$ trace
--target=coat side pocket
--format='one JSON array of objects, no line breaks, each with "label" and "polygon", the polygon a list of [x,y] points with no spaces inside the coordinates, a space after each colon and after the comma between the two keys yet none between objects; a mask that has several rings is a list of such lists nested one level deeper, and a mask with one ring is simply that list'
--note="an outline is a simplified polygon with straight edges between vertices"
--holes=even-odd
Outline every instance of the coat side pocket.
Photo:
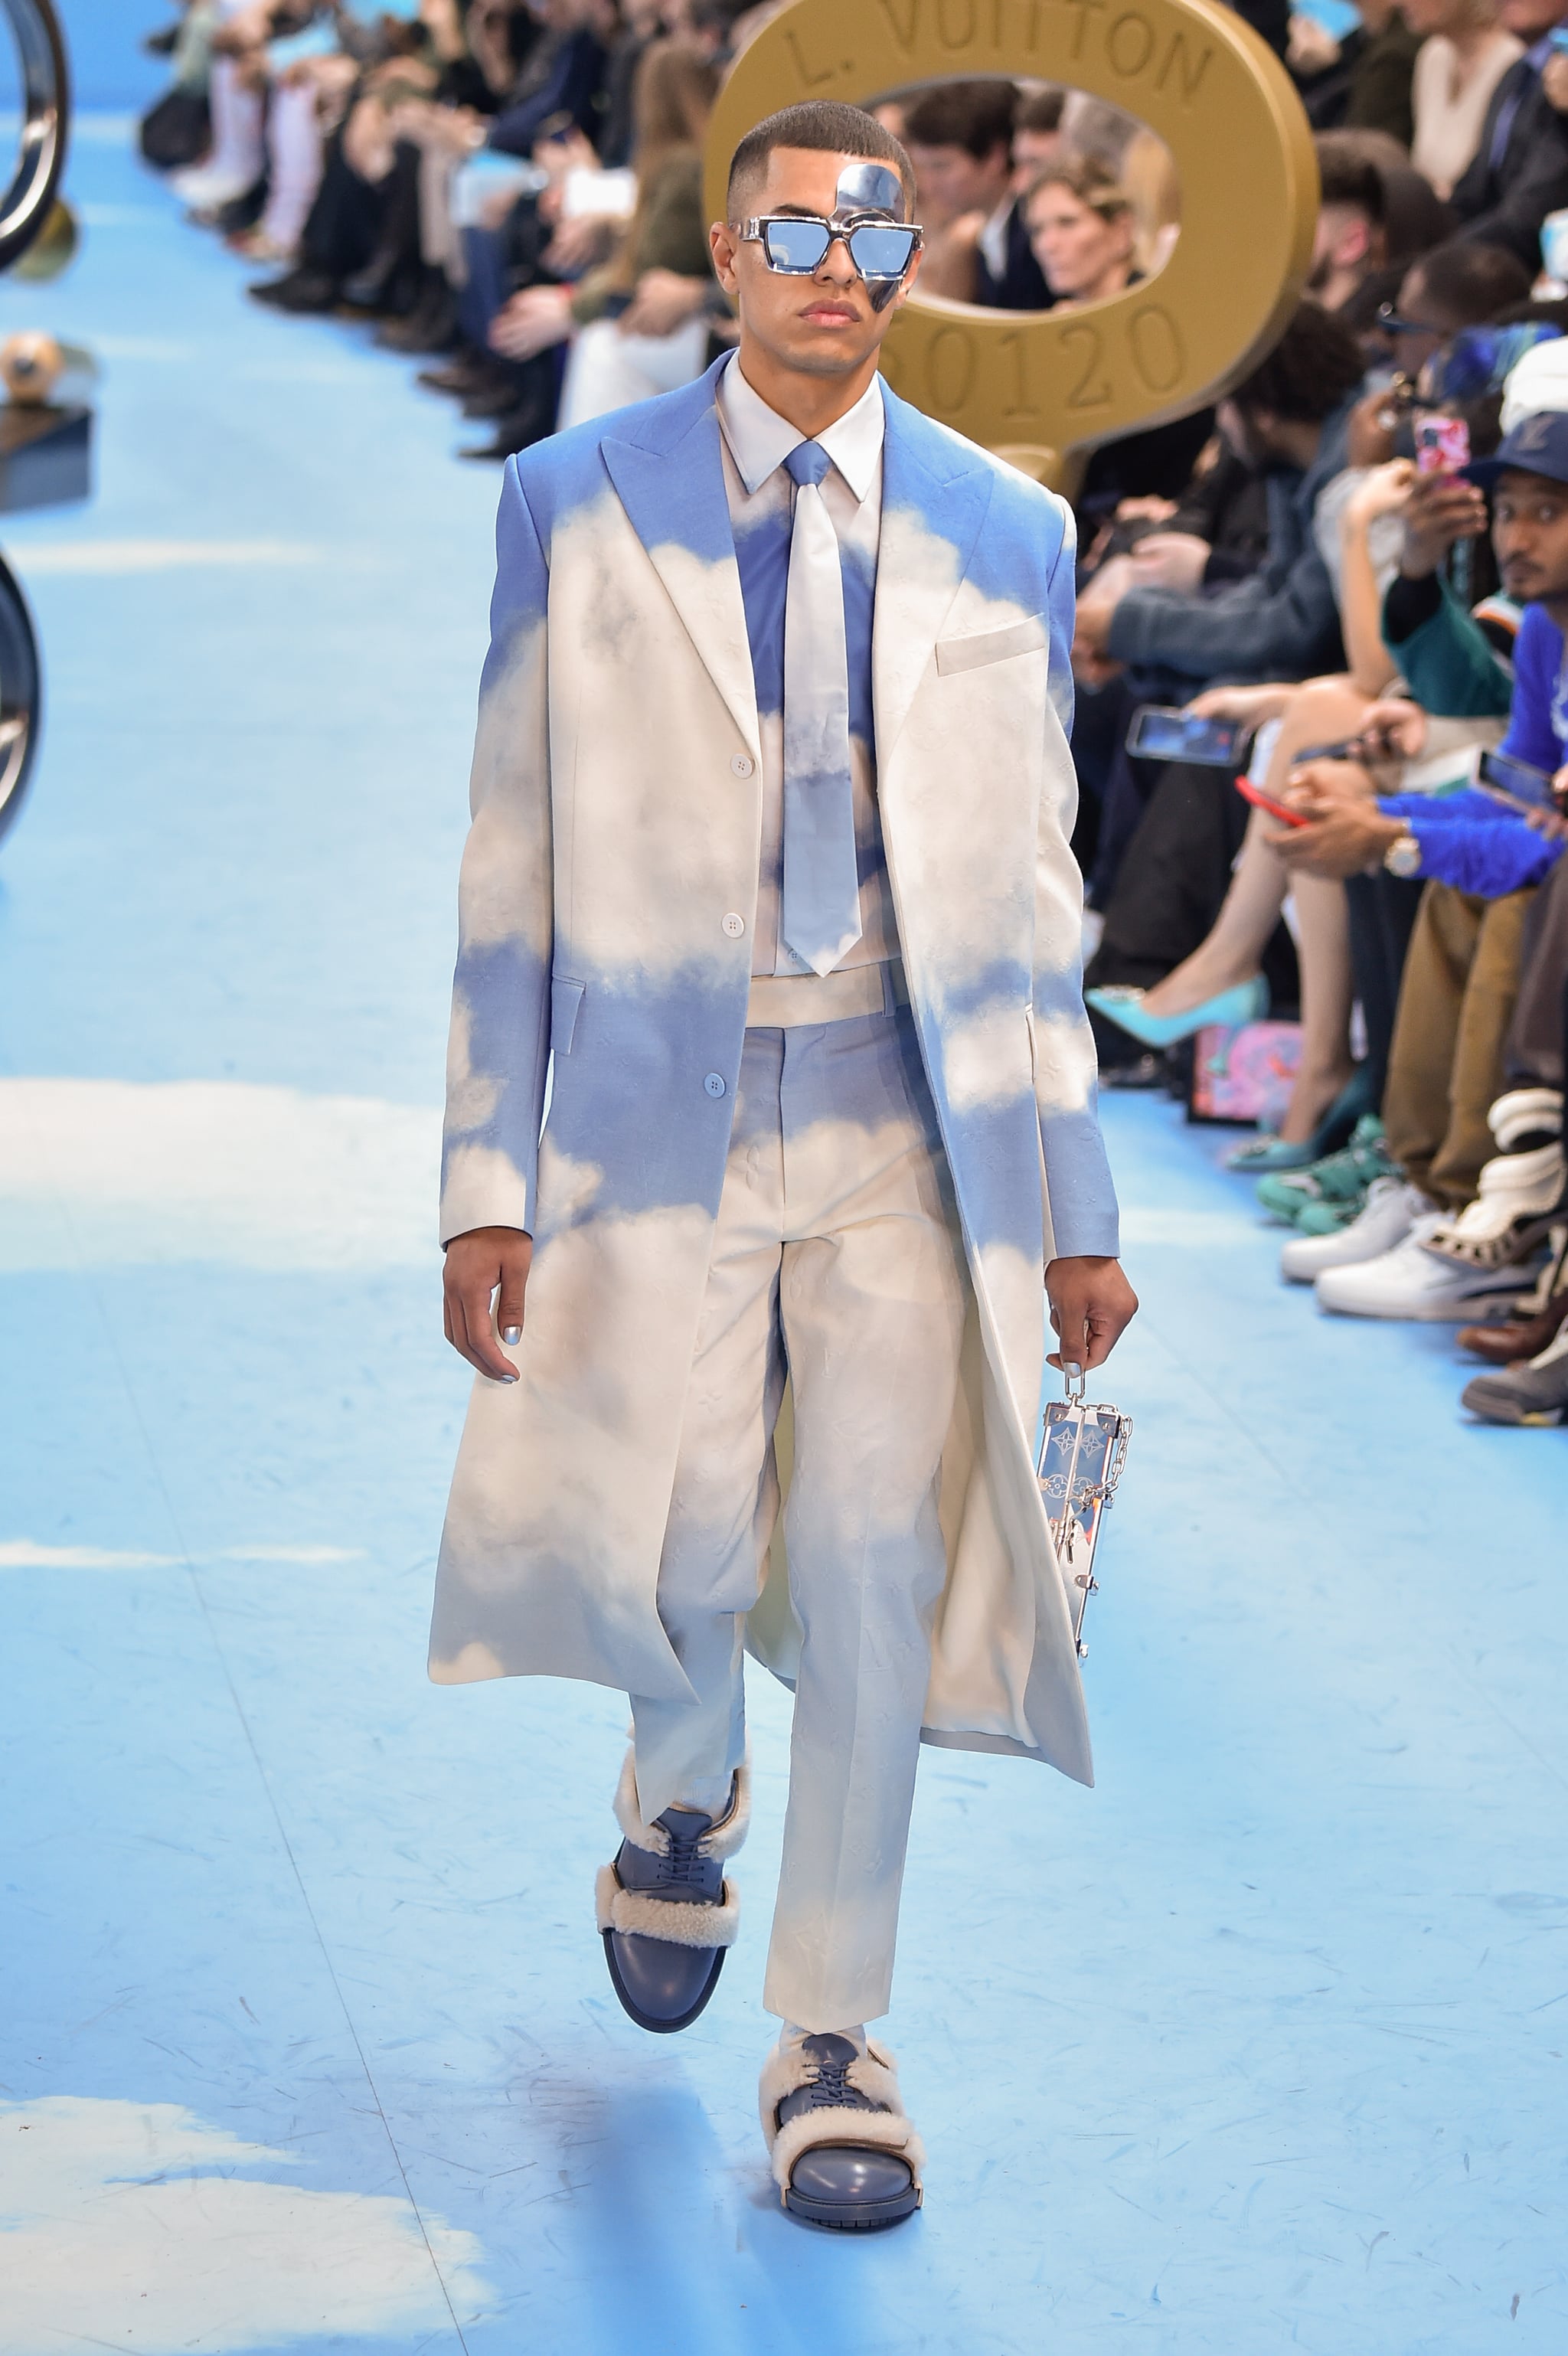
[{"label": "coat side pocket", "polygon": [[584,982],[556,975],[551,979],[551,1008],[550,1049],[557,1057],[571,1055],[575,1029],[585,990]]}]

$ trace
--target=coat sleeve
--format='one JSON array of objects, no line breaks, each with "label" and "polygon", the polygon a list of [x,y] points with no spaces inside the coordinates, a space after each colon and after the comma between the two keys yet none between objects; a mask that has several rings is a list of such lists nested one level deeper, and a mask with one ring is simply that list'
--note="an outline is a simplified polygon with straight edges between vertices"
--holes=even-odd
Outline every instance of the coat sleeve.
[{"label": "coat sleeve", "polygon": [[440,1232],[443,1244],[475,1227],[499,1224],[532,1232],[548,1052],[553,926],[553,874],[546,659],[548,566],[514,460],[507,467],[497,524],[497,572],[491,613],[491,642],[482,678],[470,794],[472,822],[463,858],[459,889],[459,936],[448,1061]]},{"label": "coat sleeve", "polygon": [[1036,1098],[1055,1255],[1117,1255],[1119,1248],[1117,1205],[1097,1115],[1097,1056],[1083,999],[1082,956],[1083,886],[1071,842],[1077,805],[1077,786],[1068,739],[1072,715],[1071,650],[1073,630],[1075,530],[1069,512],[1062,544],[1052,570],[1049,592],[1051,712],[1037,842],[1035,941],[1031,1023]]}]

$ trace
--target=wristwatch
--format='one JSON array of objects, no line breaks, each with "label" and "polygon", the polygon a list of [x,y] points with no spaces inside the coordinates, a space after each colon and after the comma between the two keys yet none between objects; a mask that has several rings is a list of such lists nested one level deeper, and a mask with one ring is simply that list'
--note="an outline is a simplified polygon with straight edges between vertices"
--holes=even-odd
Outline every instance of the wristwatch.
[{"label": "wristwatch", "polygon": [[1407,829],[1391,843],[1384,853],[1382,863],[1385,870],[1392,875],[1402,880],[1413,880],[1421,874],[1422,854],[1419,840]]}]

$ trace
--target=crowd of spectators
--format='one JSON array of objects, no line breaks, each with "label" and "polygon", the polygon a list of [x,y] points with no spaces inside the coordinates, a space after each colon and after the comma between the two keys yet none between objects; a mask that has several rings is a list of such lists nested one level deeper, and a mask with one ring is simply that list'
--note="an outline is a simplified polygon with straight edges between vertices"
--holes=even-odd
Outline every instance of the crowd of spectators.
[{"label": "crowd of spectators", "polygon": [[[1087,879],[1090,1004],[1110,1085],[1188,1086],[1193,1046],[1274,1012],[1297,1018],[1299,1055],[1278,1119],[1228,1157],[1291,1232],[1282,1269],[1341,1314],[1448,1321],[1488,1369],[1467,1384],[1466,1406],[1494,1422],[1568,1421],[1568,1195],[1562,1127],[1568,1009],[1568,9],[1562,0],[1364,0],[1348,34],[1271,0],[1241,10],[1285,59],[1317,134],[1323,191],[1309,290],[1275,346],[1217,408],[1158,423],[1093,452],[1072,486],[1080,538],[1076,848]],[[167,37],[174,79],[142,137],[196,218],[272,272],[249,291],[282,312],[357,314],[484,428],[469,456],[492,458],[698,374],[733,333],[709,267],[699,156],[721,78],[780,0],[397,0],[363,15],[335,0],[189,0]],[[1180,191],[1168,150],[1146,126],[1086,94],[989,78],[891,93],[874,111],[907,145],[916,175],[926,292],[1023,313],[1105,301],[1160,270],[1180,231]],[[1177,709],[1210,740],[1177,761],[1137,749],[1144,708]]]}]

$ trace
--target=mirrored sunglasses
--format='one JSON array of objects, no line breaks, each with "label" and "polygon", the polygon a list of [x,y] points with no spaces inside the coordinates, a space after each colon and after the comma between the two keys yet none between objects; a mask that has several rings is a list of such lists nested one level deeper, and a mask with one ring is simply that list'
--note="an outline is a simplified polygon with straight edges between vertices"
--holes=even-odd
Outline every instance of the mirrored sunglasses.
[{"label": "mirrored sunglasses", "polygon": [[820,267],[835,241],[844,241],[857,273],[865,280],[898,280],[906,273],[923,240],[918,225],[893,224],[881,220],[860,221],[846,228],[817,217],[775,216],[748,219],[741,227],[743,241],[761,243],[767,268],[778,273],[810,275]]}]

